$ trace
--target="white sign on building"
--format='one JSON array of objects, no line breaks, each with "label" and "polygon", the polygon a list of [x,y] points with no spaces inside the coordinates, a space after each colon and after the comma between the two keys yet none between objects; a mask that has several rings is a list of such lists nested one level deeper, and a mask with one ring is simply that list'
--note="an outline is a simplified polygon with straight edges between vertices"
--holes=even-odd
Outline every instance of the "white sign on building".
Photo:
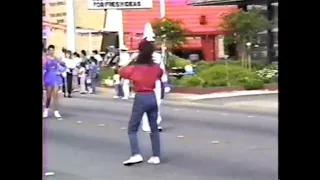
[{"label": "white sign on building", "polygon": [[120,9],[118,10],[125,9],[148,9],[152,8],[153,2],[153,0],[88,0],[88,9],[95,10],[114,9]]}]

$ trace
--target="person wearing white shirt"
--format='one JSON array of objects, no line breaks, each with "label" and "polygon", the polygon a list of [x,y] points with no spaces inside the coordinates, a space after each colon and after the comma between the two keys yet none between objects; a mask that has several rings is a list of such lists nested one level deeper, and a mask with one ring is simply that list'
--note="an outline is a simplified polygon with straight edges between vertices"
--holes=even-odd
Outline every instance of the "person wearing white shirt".
[{"label": "person wearing white shirt", "polygon": [[85,63],[83,62],[80,63],[80,68],[78,74],[78,76],[80,80],[80,94],[85,94],[87,93],[86,88],[86,72]]},{"label": "person wearing white shirt", "polygon": [[[66,74],[65,75],[63,79],[64,79],[64,84],[63,88],[64,96],[65,97],[71,98],[72,88],[73,75],[73,71],[76,67],[78,64],[78,62],[73,59],[72,58],[72,52],[68,50],[65,55],[66,55],[62,60],[65,64],[67,68]],[[68,96],[67,94],[68,92]]]},{"label": "person wearing white shirt", "polygon": [[78,74],[80,66],[80,64],[82,61],[81,57],[80,59],[80,54],[76,52],[74,52],[73,55],[73,59],[77,65],[76,68],[74,68],[72,72],[73,76],[72,84],[73,88],[73,92],[78,92],[79,90],[80,82],[80,78],[79,80]]},{"label": "person wearing white shirt", "polygon": [[99,51],[95,50],[91,53],[93,53],[93,57],[97,60],[99,66],[101,66],[103,60],[101,56],[98,52]]},{"label": "person wearing white shirt", "polygon": [[62,59],[66,57],[66,55],[67,49],[65,49],[64,46],[61,50],[61,53],[60,58]]},{"label": "person wearing white shirt", "polygon": [[[128,48],[125,46],[120,46],[120,59],[118,65],[118,66],[122,67],[127,66],[129,65],[132,59],[131,58],[128,52],[127,53]],[[122,85],[123,95],[122,99],[129,99],[130,93],[130,80],[126,79],[123,79],[122,81]]]}]

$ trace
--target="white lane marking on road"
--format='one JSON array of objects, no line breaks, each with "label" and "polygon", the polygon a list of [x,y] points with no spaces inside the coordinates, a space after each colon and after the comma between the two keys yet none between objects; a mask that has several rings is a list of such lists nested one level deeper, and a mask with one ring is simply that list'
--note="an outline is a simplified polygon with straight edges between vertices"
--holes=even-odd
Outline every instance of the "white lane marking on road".
[{"label": "white lane marking on road", "polygon": [[99,124],[98,126],[100,127],[104,127],[106,125],[104,124]]},{"label": "white lane marking on road", "polygon": [[182,135],[178,135],[177,138],[184,138],[184,136]]},{"label": "white lane marking on road", "polygon": [[60,118],[57,118],[58,121],[62,121],[64,119]]},{"label": "white lane marking on road", "polygon": [[221,115],[226,116],[227,114],[226,113],[222,113]]},{"label": "white lane marking on road", "polygon": [[54,174],[54,172],[47,172],[43,175],[48,176],[53,176]]},{"label": "white lane marking on road", "polygon": [[250,150],[254,150],[258,148],[254,146],[250,148]]},{"label": "white lane marking on road", "polygon": [[196,110],[196,112],[201,112],[198,110]]},{"label": "white lane marking on road", "polygon": [[217,141],[211,141],[212,144],[219,144],[221,142]]},{"label": "white lane marking on road", "polygon": [[179,111],[179,109],[174,109],[174,111]]},{"label": "white lane marking on road", "polygon": [[119,128],[122,130],[126,130],[128,128],[124,127]]},{"label": "white lane marking on road", "polygon": [[248,116],[248,118],[253,118],[255,116]]},{"label": "white lane marking on road", "polygon": [[81,121],[77,121],[78,124],[81,124],[83,122]]}]

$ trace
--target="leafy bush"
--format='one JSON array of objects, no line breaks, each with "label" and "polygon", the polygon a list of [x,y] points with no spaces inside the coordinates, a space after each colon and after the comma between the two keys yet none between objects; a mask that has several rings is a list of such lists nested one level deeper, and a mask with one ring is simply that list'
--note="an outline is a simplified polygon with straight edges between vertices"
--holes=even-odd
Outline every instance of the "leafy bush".
[{"label": "leafy bush", "polygon": [[179,80],[176,82],[178,86],[187,87],[202,87],[203,80],[200,77],[196,76],[185,76],[183,77]]},{"label": "leafy bush", "polygon": [[248,90],[252,90],[263,89],[264,88],[264,84],[263,80],[254,78],[252,79],[248,78],[244,84],[244,86],[243,84],[244,89]]},{"label": "leafy bush", "polygon": [[190,60],[187,60],[179,57],[175,55],[170,55],[168,58],[169,67],[171,68],[174,67],[183,68],[187,65],[188,65],[192,64]]},{"label": "leafy bush", "polygon": [[104,68],[100,70],[100,79],[104,80],[102,79],[108,79],[108,78],[113,76],[114,74],[114,70],[110,68]]},{"label": "leafy bush", "polygon": [[259,77],[265,82],[263,83],[268,83],[277,82],[278,78],[278,70],[276,66],[269,66],[269,67],[259,70],[256,72]]},{"label": "leafy bush", "polygon": [[204,81],[203,83],[203,87],[212,87],[227,86],[231,84],[228,84],[228,70],[226,66],[222,65],[215,65],[217,66],[213,66],[198,73],[198,76]]},{"label": "leafy bush", "polygon": [[195,68],[196,72],[200,72],[213,66],[217,64],[216,63],[208,61],[200,61],[195,64],[196,66]]},{"label": "leafy bush", "polygon": [[248,90],[259,89],[264,88],[264,83],[262,79],[255,72],[251,72],[246,69],[236,65],[214,65],[198,73],[197,76],[189,77],[184,77],[180,80],[179,80],[177,84],[184,87],[221,87],[225,86],[230,87],[242,87]]},{"label": "leafy bush", "polygon": [[[196,68],[195,68],[197,72],[199,72],[209,68],[215,65],[223,65],[228,64],[228,66],[231,65],[237,66],[241,67],[242,65],[241,61],[237,60],[218,60],[220,61],[201,61],[197,63],[196,64]],[[265,62],[261,61],[252,61],[251,66],[252,70],[257,71],[255,70],[260,70],[267,67],[272,66],[274,67],[274,65],[269,65]],[[225,62],[227,61],[227,63]]]}]

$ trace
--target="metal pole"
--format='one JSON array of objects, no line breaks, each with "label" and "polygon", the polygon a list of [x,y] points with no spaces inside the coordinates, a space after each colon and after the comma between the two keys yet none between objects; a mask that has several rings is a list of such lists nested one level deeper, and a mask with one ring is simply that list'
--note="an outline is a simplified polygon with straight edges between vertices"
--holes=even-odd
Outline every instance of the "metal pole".
[{"label": "metal pole", "polygon": [[92,34],[90,31],[88,35],[89,36],[88,40],[89,38],[89,52],[92,52]]},{"label": "metal pole", "polygon": [[66,16],[67,22],[67,47],[69,51],[75,52],[76,50],[76,30],[75,26],[74,5],[74,0],[66,0],[66,8],[67,12]]},{"label": "metal pole", "polygon": [[[164,19],[166,14],[166,11],[165,0],[161,0],[159,1],[160,5],[160,18],[163,19],[164,22],[166,20]],[[163,40],[162,43],[161,48],[161,52],[162,58],[165,64],[166,64],[165,59],[166,58],[165,55],[166,46],[165,44],[165,40]]]},{"label": "metal pole", "polygon": [[117,10],[118,17],[116,18],[119,20],[118,25],[118,33],[119,47],[124,46],[124,34],[123,19],[123,14],[122,10]]}]

